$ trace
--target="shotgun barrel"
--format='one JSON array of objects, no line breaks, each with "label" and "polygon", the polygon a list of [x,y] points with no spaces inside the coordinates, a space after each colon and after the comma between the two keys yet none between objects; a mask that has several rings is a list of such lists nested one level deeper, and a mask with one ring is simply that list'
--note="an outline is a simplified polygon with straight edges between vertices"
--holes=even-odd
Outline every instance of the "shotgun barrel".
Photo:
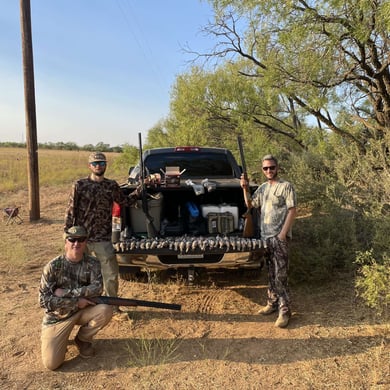
[{"label": "shotgun barrel", "polygon": [[[254,235],[254,228],[253,217],[251,209],[248,208],[244,214],[241,216],[245,219],[244,226],[242,235],[244,238],[253,237]],[[240,135],[239,134],[237,138],[239,150],[241,162],[243,173],[245,179],[248,180],[247,170],[244,153],[243,149],[242,140]]]},{"label": "shotgun barrel", "polygon": [[97,296],[93,297],[84,297],[87,299],[97,304],[105,304],[117,306],[141,306],[158,308],[172,310],[181,310],[181,305],[168,303],[140,300],[135,299],[125,298],[106,296]]}]

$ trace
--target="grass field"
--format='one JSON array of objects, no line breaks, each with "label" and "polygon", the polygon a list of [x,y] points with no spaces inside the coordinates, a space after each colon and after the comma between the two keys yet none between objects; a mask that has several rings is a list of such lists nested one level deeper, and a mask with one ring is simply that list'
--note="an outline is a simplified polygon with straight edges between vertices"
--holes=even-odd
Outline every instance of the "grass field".
[{"label": "grass field", "polygon": [[[85,151],[67,151],[42,149],[38,151],[39,181],[40,186],[60,185],[73,182],[75,179],[86,176],[89,172],[88,167],[88,157],[91,152]],[[18,148],[0,148],[0,192],[18,190],[28,188],[28,158],[26,149]],[[123,182],[126,179],[127,171],[120,172],[111,165],[119,153],[106,153],[108,161],[107,177]]]}]

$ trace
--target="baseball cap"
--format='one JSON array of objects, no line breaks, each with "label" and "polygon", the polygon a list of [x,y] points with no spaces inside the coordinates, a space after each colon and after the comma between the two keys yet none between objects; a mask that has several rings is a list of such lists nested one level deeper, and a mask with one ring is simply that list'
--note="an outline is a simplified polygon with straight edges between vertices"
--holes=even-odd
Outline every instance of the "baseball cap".
[{"label": "baseball cap", "polygon": [[107,161],[106,157],[103,153],[99,152],[94,152],[89,155],[88,163],[103,161]]},{"label": "baseball cap", "polygon": [[87,237],[88,235],[84,227],[80,226],[73,226],[71,227],[65,231],[64,236],[65,239],[72,238],[74,238]]}]

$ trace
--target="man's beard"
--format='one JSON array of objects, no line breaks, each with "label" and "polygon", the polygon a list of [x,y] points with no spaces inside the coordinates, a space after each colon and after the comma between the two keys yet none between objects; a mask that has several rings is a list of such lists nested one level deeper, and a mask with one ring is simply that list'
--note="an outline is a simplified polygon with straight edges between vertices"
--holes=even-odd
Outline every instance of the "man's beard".
[{"label": "man's beard", "polygon": [[267,178],[268,181],[271,181],[276,179],[277,177],[277,172],[271,177],[273,178]]},{"label": "man's beard", "polygon": [[99,177],[104,175],[105,171],[106,170],[94,173],[95,175]]}]

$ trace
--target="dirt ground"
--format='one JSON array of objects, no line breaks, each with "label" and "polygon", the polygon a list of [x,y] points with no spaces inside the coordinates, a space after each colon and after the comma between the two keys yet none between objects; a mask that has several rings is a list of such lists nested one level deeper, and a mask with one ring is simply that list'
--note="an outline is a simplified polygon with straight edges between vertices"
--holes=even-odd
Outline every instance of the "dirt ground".
[{"label": "dirt ground", "polygon": [[[293,296],[293,316],[288,329],[274,328],[275,315],[265,317],[255,314],[265,302],[267,277],[264,270],[261,275],[229,271],[201,274],[193,286],[188,286],[183,280],[152,274],[150,279],[129,282],[121,280],[120,296],[140,299],[182,304],[182,310],[178,311],[133,307],[128,309],[130,320],[121,322],[113,321],[99,333],[95,344],[97,351],[96,357],[86,360],[79,357],[72,338],[70,339],[65,363],[55,372],[48,371],[41,365],[40,350],[40,325],[43,314],[37,303],[39,279],[43,265],[62,251],[62,223],[68,188],[41,188],[41,221],[30,224],[28,214],[28,195],[26,191],[0,195],[2,207],[16,204],[20,206],[24,224],[7,226],[0,222],[0,295],[1,299],[0,328],[0,389],[7,389],[211,389],[390,389],[389,325],[385,319],[377,317],[356,299],[351,275],[340,275],[327,285],[291,285]],[[18,254],[18,259],[10,261],[12,252]]]}]

